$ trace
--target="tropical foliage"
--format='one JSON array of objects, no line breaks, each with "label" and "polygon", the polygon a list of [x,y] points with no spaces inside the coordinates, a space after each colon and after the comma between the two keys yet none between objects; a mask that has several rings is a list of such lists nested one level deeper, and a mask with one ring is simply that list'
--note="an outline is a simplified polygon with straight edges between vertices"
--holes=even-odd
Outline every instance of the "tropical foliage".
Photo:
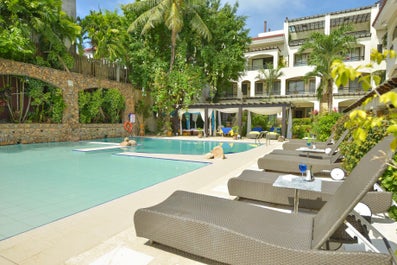
[{"label": "tropical foliage", "polygon": [[[201,98],[213,100],[222,87],[230,85],[230,80],[238,78],[238,73],[243,71],[245,62],[243,54],[249,42],[248,31],[244,30],[245,18],[236,16],[237,6],[226,5],[222,7],[219,0],[213,0],[200,3],[194,10],[211,30],[211,36],[210,40],[198,32],[196,27],[191,25],[189,20],[193,14],[184,17],[183,28],[179,31],[174,56],[169,48],[173,46],[171,33],[163,21],[155,24],[153,28],[142,33],[143,28],[130,27],[131,30],[128,55],[130,66],[133,72],[132,77],[133,83],[142,90],[143,94],[153,98],[153,110],[169,122],[171,113],[175,113]],[[137,8],[138,5],[124,5],[123,9],[127,22],[137,26],[138,20],[145,11]],[[175,121],[178,115],[174,115],[174,128],[178,127]],[[170,67],[172,57],[174,58]]]},{"label": "tropical foliage", "polygon": [[160,24],[164,24],[171,33],[171,54],[170,58],[169,71],[172,71],[176,55],[176,49],[178,36],[186,23],[198,35],[208,40],[211,40],[211,34],[207,26],[199,14],[199,9],[205,6],[206,1],[202,0],[156,0],[152,1],[139,1],[129,4],[129,9],[134,12],[134,11],[140,15],[129,25],[128,31],[132,32],[140,29],[142,35],[146,34],[153,28]]},{"label": "tropical foliage", "polygon": [[308,64],[314,66],[314,69],[305,75],[309,77],[320,77],[321,81],[319,86],[317,89],[317,95],[320,100],[320,114],[327,111],[330,112],[333,110],[332,101],[332,97],[334,80],[331,74],[332,72],[332,63],[338,59],[342,60],[349,50],[352,44],[356,42],[355,37],[349,33],[353,28],[349,25],[344,25],[339,28],[334,30],[328,35],[323,33],[317,32],[312,33],[310,37],[306,40],[300,48],[298,53],[310,52],[308,59]]},{"label": "tropical foliage", "polygon": [[266,68],[268,69],[261,69],[259,70],[259,74],[257,77],[258,80],[262,80],[264,81],[267,93],[269,96],[273,94],[274,87],[275,83],[283,74],[282,70],[280,69],[284,66],[281,64],[277,66],[279,67],[275,68],[274,68],[273,64],[269,63]]},{"label": "tropical foliage", "polygon": [[125,107],[125,99],[117,89],[97,89],[95,90],[80,91],[78,100],[79,106],[79,119],[81,123],[117,123],[121,122],[121,118],[122,112]]},{"label": "tropical foliage", "polygon": [[[351,170],[368,150],[387,134],[394,134],[394,139],[391,145],[391,150],[397,150],[397,112],[395,107],[397,106],[397,92],[391,91],[379,96],[379,107],[383,106],[382,110],[378,110],[376,114],[370,111],[366,111],[362,109],[353,110],[349,115],[349,119],[345,123],[345,127],[351,130],[352,140],[348,143],[344,143],[341,147],[341,151],[345,158],[344,162],[344,166],[347,171]],[[395,155],[393,160],[389,162],[389,166],[386,171],[380,179],[381,186],[389,191],[392,191],[394,200],[397,200],[397,155]],[[343,63],[337,62],[334,65],[333,77],[342,84],[350,79],[363,76],[357,71],[361,68],[346,67]],[[372,49],[371,56],[372,61],[379,63],[387,57],[391,58],[395,57],[394,52],[384,51],[381,53]],[[389,211],[390,216],[397,219],[397,207],[393,206]],[[362,105],[365,105],[374,99],[370,98]],[[372,82],[367,82],[369,86]],[[370,65],[365,67],[372,67]]]},{"label": "tropical foliage", "polygon": [[104,12],[100,11],[90,11],[90,13],[78,22],[82,28],[82,35],[84,40],[87,41],[90,46],[95,48],[94,59],[105,59],[111,62],[120,62],[124,63],[129,60],[126,59],[128,43],[128,35],[125,29],[126,27],[126,19],[122,16],[118,15],[116,11],[113,12],[106,10]]},{"label": "tropical foliage", "polygon": [[312,118],[294,118],[292,122],[292,126],[293,138],[296,138],[301,139],[305,137],[310,133],[312,129],[312,125],[313,121]]},{"label": "tropical foliage", "polygon": [[329,137],[333,128],[334,125],[338,119],[342,116],[340,113],[336,112],[330,112],[332,113],[327,113],[316,116],[314,119],[312,130],[313,134],[317,135],[316,136],[316,140],[321,141],[326,141]]},{"label": "tropical foliage", "polygon": [[1,82],[4,86],[0,88],[0,99],[6,103],[8,115],[10,117],[10,121],[18,123],[29,122],[39,122],[58,123],[62,122],[63,112],[65,105],[62,95],[62,90],[42,81],[35,79],[17,76],[7,76],[5,75],[1,77]]},{"label": "tropical foliage", "polygon": [[73,60],[69,51],[69,46],[73,44],[80,35],[80,27],[71,20],[62,9],[62,0],[51,0],[47,1],[37,0],[5,0],[0,2],[0,57],[20,61],[32,63],[60,69],[67,69],[71,67]]}]

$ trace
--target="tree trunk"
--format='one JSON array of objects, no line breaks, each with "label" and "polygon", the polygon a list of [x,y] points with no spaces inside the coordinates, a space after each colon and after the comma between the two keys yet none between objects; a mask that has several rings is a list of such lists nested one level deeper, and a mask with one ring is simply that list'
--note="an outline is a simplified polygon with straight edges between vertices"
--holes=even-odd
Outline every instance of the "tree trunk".
[{"label": "tree trunk", "polygon": [[171,72],[173,68],[174,60],[175,62],[176,45],[177,32],[174,30],[172,30],[171,43],[171,54],[170,65],[169,72]]},{"label": "tree trunk", "polygon": [[327,92],[328,108],[328,113],[331,113],[333,110],[333,80],[331,79],[330,78],[327,82]]}]

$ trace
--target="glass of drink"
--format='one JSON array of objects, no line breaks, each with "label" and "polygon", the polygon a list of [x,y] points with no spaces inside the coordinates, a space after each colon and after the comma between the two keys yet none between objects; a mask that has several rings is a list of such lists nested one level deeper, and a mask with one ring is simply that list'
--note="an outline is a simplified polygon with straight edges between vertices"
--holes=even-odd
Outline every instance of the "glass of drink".
[{"label": "glass of drink", "polygon": [[299,171],[301,172],[302,176],[303,177],[304,177],[304,173],[305,173],[307,169],[307,165],[302,163],[300,163],[299,166]]}]

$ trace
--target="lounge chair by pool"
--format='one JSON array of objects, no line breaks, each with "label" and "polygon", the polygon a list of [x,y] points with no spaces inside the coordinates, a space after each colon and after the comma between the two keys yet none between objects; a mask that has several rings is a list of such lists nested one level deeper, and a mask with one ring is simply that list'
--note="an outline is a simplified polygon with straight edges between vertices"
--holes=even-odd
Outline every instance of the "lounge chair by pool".
[{"label": "lounge chair by pool", "polygon": [[[299,213],[295,214],[284,213],[251,205],[246,203],[183,191],[176,191],[167,199],[155,206],[136,210],[134,217],[136,235],[192,254],[228,264],[377,264],[392,264],[392,257],[386,254],[366,252],[325,251],[321,250],[328,240],[343,223],[348,215],[373,185],[386,168],[386,163],[392,156],[390,145],[393,137],[388,137],[364,156],[347,179],[336,191],[334,195],[325,204],[317,214],[311,215]],[[386,157],[381,159],[373,159],[380,155],[380,151],[386,151]],[[358,174],[365,169],[366,175]]]},{"label": "lounge chair by pool", "polygon": [[[275,187],[273,185],[274,181],[283,173],[256,171],[258,170],[244,170],[240,175],[229,179],[228,186],[229,194],[243,200],[245,199],[270,203],[280,205],[293,206],[294,195],[294,191],[291,189]],[[299,207],[308,209],[319,210],[334,194],[338,188],[343,182],[339,181],[323,181],[321,192],[305,190],[300,191],[299,200]],[[376,191],[369,191],[361,201],[363,203],[368,206],[372,214],[385,213],[389,209],[392,204],[392,192]]]}]

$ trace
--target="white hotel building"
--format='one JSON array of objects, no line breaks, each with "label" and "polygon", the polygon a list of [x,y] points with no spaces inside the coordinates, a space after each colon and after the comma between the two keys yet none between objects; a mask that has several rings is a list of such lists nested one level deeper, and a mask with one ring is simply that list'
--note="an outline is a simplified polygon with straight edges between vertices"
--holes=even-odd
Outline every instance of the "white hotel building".
[{"label": "white hotel building", "polygon": [[[312,66],[307,65],[307,54],[296,54],[302,44],[314,31],[322,32],[328,34],[334,29],[344,24],[352,24],[354,28],[353,34],[357,37],[357,43],[345,57],[345,63],[354,67],[370,64],[370,50],[381,48],[384,34],[377,34],[377,30],[372,26],[380,10],[379,3],[371,6],[294,19],[285,19],[283,30],[267,31],[265,21],[264,26],[264,32],[253,38],[249,50],[245,53],[246,61],[246,70],[240,78],[232,84],[231,88],[221,96],[219,103],[229,103],[238,101],[247,103],[262,102],[291,102],[293,118],[307,117],[314,110],[319,110],[319,101],[316,96],[316,89],[320,82],[320,78],[313,78],[305,81],[305,74],[312,70]],[[334,107],[339,113],[366,93],[357,81],[352,81],[345,87],[334,87],[333,102]],[[270,62],[276,69],[281,61],[285,65],[280,70],[283,74],[274,85],[271,95],[266,91],[264,81],[257,78],[260,73],[259,69],[266,68]],[[375,65],[375,69],[367,69],[365,71],[386,70],[386,63]]]}]

